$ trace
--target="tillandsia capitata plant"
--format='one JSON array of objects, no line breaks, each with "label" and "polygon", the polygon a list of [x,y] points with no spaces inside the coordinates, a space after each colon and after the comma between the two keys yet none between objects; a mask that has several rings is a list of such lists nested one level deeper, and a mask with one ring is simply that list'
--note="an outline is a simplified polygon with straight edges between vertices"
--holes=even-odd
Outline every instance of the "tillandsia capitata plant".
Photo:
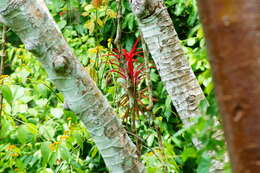
[{"label": "tillandsia capitata plant", "polygon": [[[143,58],[142,52],[143,54],[142,48],[138,48],[138,44],[140,39],[138,38],[129,52],[125,49],[117,50],[119,49],[113,49],[113,53],[109,55],[116,57],[112,59],[111,58],[110,63],[114,68],[109,72],[118,73],[119,78],[123,79],[122,87],[125,89],[125,94],[121,98],[119,104],[121,106],[126,107],[127,110],[124,115],[123,120],[125,121],[129,120],[131,124],[131,130],[135,135],[137,134],[136,127],[136,121],[138,118],[140,112],[144,112],[145,106],[141,99],[148,97],[145,92],[147,88],[142,89],[138,87],[141,83],[142,79],[146,76],[144,72],[146,69],[144,64],[139,61],[138,57]],[[141,149],[137,138],[136,140],[139,152]]]},{"label": "tillandsia capitata plant", "polygon": [[[138,48],[137,47],[138,44],[140,39],[137,39],[131,50],[129,52],[125,49],[120,50],[116,49],[113,49],[114,54],[110,54],[110,56],[114,56],[115,58],[111,60],[110,61],[111,64],[117,67],[117,69],[113,69],[109,72],[115,72],[119,74],[121,76],[120,77],[129,82],[131,82],[131,85],[133,85],[137,86],[140,82],[142,78],[143,78],[142,73],[145,69],[144,64],[139,62],[139,60],[135,58],[138,57],[136,56],[143,57],[141,54],[144,52]],[[135,66],[135,64],[140,64],[137,66]],[[136,51],[139,50],[141,51]]]}]

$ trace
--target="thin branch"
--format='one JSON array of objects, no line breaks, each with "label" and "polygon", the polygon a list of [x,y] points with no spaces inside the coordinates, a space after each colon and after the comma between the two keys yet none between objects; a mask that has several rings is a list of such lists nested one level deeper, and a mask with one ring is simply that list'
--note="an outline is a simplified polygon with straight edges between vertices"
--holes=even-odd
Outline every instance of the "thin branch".
[{"label": "thin branch", "polygon": [[121,0],[116,0],[117,6],[117,28],[116,39],[115,37],[114,43],[115,43],[118,50],[121,50],[122,46],[121,48],[121,44],[122,30],[121,25],[122,11]]},{"label": "thin branch", "polygon": [[149,110],[151,110],[153,107],[153,102],[152,87],[152,83],[150,77],[149,59],[149,52],[147,48],[147,46],[145,42],[142,33],[141,35],[141,39],[143,51],[145,63],[145,67],[146,71],[145,69],[146,79],[146,83],[148,91],[149,99],[149,104],[146,109]]},{"label": "thin branch", "polygon": [[0,75],[3,75],[4,71],[4,63],[6,56],[6,35],[7,27],[5,26],[3,26],[2,37],[2,52],[0,56],[1,56],[0,69]]},{"label": "thin branch", "polygon": [[[0,76],[4,74],[4,68],[6,56],[6,42],[7,40],[6,35],[7,27],[5,26],[3,26],[2,39],[2,52],[0,56],[1,57],[0,68]],[[0,119],[2,115],[3,103],[3,96],[1,92],[0,97]],[[3,85],[3,79],[1,82],[1,85]],[[1,128],[1,123],[0,126]]]}]

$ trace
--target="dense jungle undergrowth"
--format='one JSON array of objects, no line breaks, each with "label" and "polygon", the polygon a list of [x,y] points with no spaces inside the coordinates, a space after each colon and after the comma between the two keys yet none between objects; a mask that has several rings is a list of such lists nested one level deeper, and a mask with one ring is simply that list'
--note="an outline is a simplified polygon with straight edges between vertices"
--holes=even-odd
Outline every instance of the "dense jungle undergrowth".
[{"label": "dense jungle undergrowth", "polygon": [[[106,0],[102,1],[78,0],[46,0],[48,7],[67,41],[79,59],[110,103],[121,120],[129,135],[137,146],[140,157],[147,169],[147,173],[196,173],[208,173],[213,160],[219,160],[224,163],[226,147],[222,136],[216,136],[218,130],[222,128],[216,121],[220,121],[214,93],[210,66],[208,60],[202,28],[199,22],[197,8],[194,0],[164,0],[173,21],[174,25],[186,54],[207,99],[199,105],[204,115],[194,120],[194,124],[188,128],[184,127],[161,80],[152,58],[142,52],[144,45],[142,41],[135,17],[127,0],[121,0],[121,6],[122,10],[121,25],[122,36],[119,47],[114,43],[117,32],[117,2]],[[49,82],[47,74],[35,57],[26,51],[20,40],[8,27],[6,31],[6,40],[1,37],[1,53],[6,49],[6,58],[4,64],[4,70],[0,77],[1,89],[3,97],[0,109],[1,113],[0,138],[0,172],[7,173],[50,173],[54,172],[71,173],[103,173],[108,172],[104,162],[88,132],[74,113],[64,108],[63,103],[64,99],[62,94]],[[200,149],[195,148],[191,141],[195,137],[202,141]],[[230,172],[229,164],[225,164],[223,172]],[[207,151],[215,151],[215,155],[209,155]],[[3,30],[1,25],[1,35],[4,35]],[[123,54],[119,53],[121,49],[124,49]]]}]

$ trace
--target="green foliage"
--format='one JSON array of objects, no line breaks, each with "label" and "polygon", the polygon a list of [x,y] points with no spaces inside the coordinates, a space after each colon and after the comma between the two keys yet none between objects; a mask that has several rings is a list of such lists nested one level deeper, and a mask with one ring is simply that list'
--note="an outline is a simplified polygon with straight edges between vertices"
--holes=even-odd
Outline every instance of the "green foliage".
[{"label": "green foliage", "polygon": [[[38,173],[59,172],[94,172],[107,172],[105,165],[93,141],[83,125],[73,113],[63,109],[63,96],[48,80],[47,75],[37,60],[21,46],[17,38],[13,33],[9,32],[8,39],[12,45],[8,45],[5,75],[0,77],[3,84],[0,88],[4,99],[0,133],[0,172],[34,172]],[[212,163],[212,158],[224,161],[225,144],[223,138],[215,138],[222,126],[213,122],[220,120],[216,105],[211,74],[211,69],[207,57],[203,32],[198,20],[198,15],[195,0],[164,0],[167,6],[190,63],[209,102],[209,107],[205,102],[201,102],[202,117],[194,120],[194,124],[189,128],[184,128],[173,106],[156,69],[151,69],[150,74],[152,85],[153,106],[151,110],[142,112],[138,118],[136,126],[141,145],[141,157],[149,173],[171,172],[178,173],[191,173],[195,172],[202,173],[207,173]],[[65,37],[77,56],[114,108],[118,116],[123,118],[127,107],[120,104],[126,92],[122,87],[122,83],[115,73],[109,73],[113,68],[109,62],[112,58],[106,55],[111,54],[114,47],[113,42],[116,32],[116,1],[105,1],[98,9],[91,5],[90,0],[48,0],[47,4]],[[123,35],[122,42],[122,47],[130,51],[139,33],[136,21],[127,0],[122,0],[122,7],[123,14],[122,29]],[[191,139],[195,137],[202,141],[202,147],[198,151],[193,145]],[[136,90],[141,91],[147,87],[143,79]],[[147,106],[151,103],[148,98],[142,97],[143,106]],[[131,123],[127,121],[123,123],[127,130],[131,131]],[[208,156],[208,151],[216,152],[215,156]],[[230,169],[227,163],[225,172]],[[135,142],[135,136],[130,136]],[[149,64],[153,64],[151,58]]]},{"label": "green foliage", "polygon": [[63,110],[63,96],[48,82],[46,73],[36,59],[23,48],[15,48],[9,45],[8,48],[8,55],[7,64],[10,64],[13,72],[7,77],[3,79],[4,85],[0,87],[4,97],[3,111],[1,119],[0,140],[0,172],[87,172],[95,172],[96,169],[100,170],[99,166],[104,164],[99,154],[93,154],[93,150],[96,149],[92,140],[84,127],[73,113],[68,111]]}]

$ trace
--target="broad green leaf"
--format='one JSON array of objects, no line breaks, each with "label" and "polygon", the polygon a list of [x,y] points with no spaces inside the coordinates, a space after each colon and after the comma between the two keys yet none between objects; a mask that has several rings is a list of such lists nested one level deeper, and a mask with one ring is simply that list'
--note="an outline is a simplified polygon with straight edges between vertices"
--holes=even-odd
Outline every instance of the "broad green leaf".
[{"label": "broad green leaf", "polygon": [[48,164],[52,167],[54,165],[58,158],[58,156],[57,152],[51,152],[51,155],[50,155]]},{"label": "broad green leaf", "polygon": [[66,146],[61,146],[59,152],[60,150],[61,158],[67,161],[70,161],[71,154]]},{"label": "broad green leaf", "polygon": [[21,159],[17,159],[16,161],[16,165],[19,169],[24,170],[26,169],[26,166]]},{"label": "broad green leaf", "polygon": [[128,27],[130,31],[132,31],[134,26],[134,15],[131,13],[126,16],[127,24]]},{"label": "broad green leaf", "polygon": [[30,131],[26,125],[22,125],[18,127],[17,132],[17,137],[20,143],[22,143],[22,144],[35,142],[35,140],[36,136],[32,133]]},{"label": "broad green leaf", "polygon": [[182,153],[182,159],[184,163],[188,158],[192,157],[195,158],[196,156],[196,150],[193,148],[185,148],[183,152]]},{"label": "broad green leaf", "polygon": [[38,127],[35,125],[31,123],[27,123],[26,125],[28,130],[35,135],[38,135]]},{"label": "broad green leaf", "polygon": [[5,85],[4,84],[1,88],[2,93],[5,100],[11,105],[13,100],[12,92],[10,88],[8,87],[10,86]]},{"label": "broad green leaf", "polygon": [[46,139],[51,140],[52,140],[53,136],[54,138],[55,133],[55,129],[50,125],[42,125],[44,126],[40,126],[39,131],[40,135],[43,135]]},{"label": "broad green leaf", "polygon": [[43,161],[42,165],[46,165],[48,163],[51,153],[51,148],[50,150],[49,145],[52,143],[50,142],[42,142],[41,145],[41,149],[40,147],[41,152],[43,159],[42,157]]},{"label": "broad green leaf", "polygon": [[199,161],[197,171],[197,173],[208,173],[209,171],[209,167],[210,169],[211,162],[209,157],[205,155],[203,155],[203,156]]},{"label": "broad green leaf", "polygon": [[8,136],[11,131],[12,133],[11,129],[12,131],[12,125],[9,120],[7,120],[3,118],[0,119],[1,124],[0,133],[0,138],[2,138],[2,139]]}]

